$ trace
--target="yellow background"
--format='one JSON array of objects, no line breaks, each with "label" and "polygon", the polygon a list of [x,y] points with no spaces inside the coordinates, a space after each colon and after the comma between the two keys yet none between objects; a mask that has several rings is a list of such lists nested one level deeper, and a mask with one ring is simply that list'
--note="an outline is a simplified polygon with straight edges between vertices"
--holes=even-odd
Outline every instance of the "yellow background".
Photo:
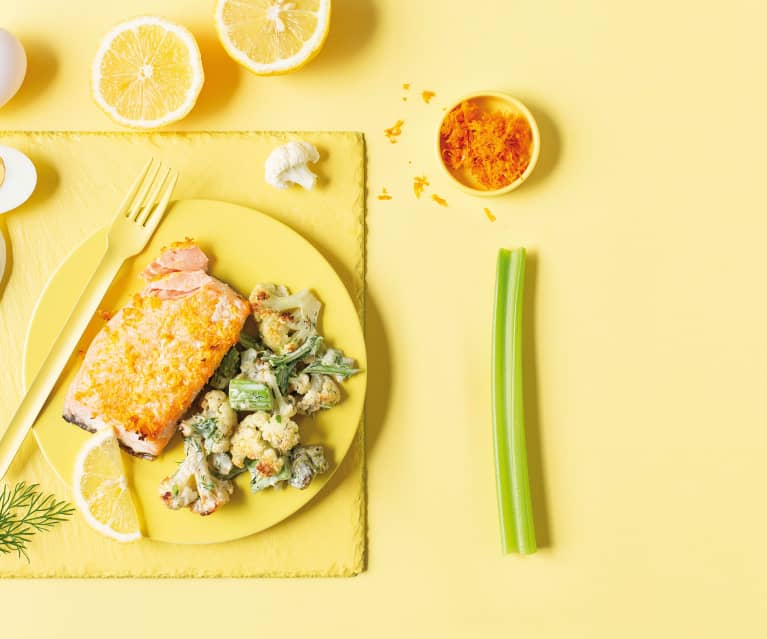
[{"label": "yellow background", "polygon": [[[763,2],[480,0],[464,3],[441,0],[335,0],[332,32],[321,57],[294,77],[258,79],[234,67],[214,39],[211,2],[183,0],[90,1],[14,0],[0,6],[0,21],[29,44],[30,77],[20,96],[0,112],[0,129],[112,129],[88,98],[88,67],[100,34],[121,18],[153,10],[190,26],[200,40],[208,78],[198,107],[181,126],[192,129],[346,129],[366,131],[369,157],[368,322],[370,398],[368,404],[369,571],[354,579],[243,581],[0,582],[4,636],[83,637],[104,629],[113,637],[182,636],[244,632],[298,634],[311,628],[315,636],[476,636],[489,630],[511,637],[764,637],[767,627],[761,607],[767,599],[764,459],[767,451],[767,306],[763,290],[765,219],[764,191],[766,8]],[[530,558],[499,554],[489,423],[489,324],[495,251],[500,245],[527,245],[533,257],[529,274],[527,374],[532,475],[542,550]],[[456,191],[436,169],[432,140],[441,107],[456,95],[483,87],[509,90],[527,102],[538,118],[544,146],[532,181],[508,197],[484,203]],[[449,208],[412,197],[411,177],[425,172]],[[399,117],[406,121],[400,144],[390,146],[381,133]],[[438,95],[428,107],[416,97],[423,88]],[[383,203],[375,197],[385,185],[395,198]],[[493,225],[481,213],[487,204],[499,218]],[[413,86],[403,103],[402,82]]]}]

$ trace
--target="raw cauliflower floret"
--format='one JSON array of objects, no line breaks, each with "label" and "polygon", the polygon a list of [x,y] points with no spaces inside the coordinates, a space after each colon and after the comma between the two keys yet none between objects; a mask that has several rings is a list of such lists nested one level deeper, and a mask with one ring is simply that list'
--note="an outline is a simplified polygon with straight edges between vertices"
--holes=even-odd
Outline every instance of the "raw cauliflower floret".
[{"label": "raw cauliflower floret", "polygon": [[339,404],[341,397],[340,390],[337,384],[330,376],[324,375],[311,375],[311,384],[309,389],[298,401],[296,405],[297,413],[305,415],[309,415],[317,412],[322,409],[327,409]]},{"label": "raw cauliflower floret", "polygon": [[230,406],[227,394],[219,390],[213,390],[205,394],[201,404],[201,412],[182,422],[181,429],[185,437],[190,436],[195,431],[204,437],[204,449],[207,454],[228,452],[230,445],[231,434],[237,424],[237,412]]},{"label": "raw cauliflower floret", "polygon": [[292,184],[297,184],[308,190],[312,189],[317,179],[317,175],[308,168],[308,164],[318,162],[320,158],[317,148],[310,143],[300,140],[292,140],[274,149],[267,158],[265,165],[265,180],[274,187],[280,189],[286,189]]}]

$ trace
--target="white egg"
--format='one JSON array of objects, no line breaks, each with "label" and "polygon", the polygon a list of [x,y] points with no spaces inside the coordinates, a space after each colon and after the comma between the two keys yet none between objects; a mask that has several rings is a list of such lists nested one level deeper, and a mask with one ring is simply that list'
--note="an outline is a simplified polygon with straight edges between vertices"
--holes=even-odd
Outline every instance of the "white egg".
[{"label": "white egg", "polygon": [[4,234],[0,230],[0,283],[1,285],[5,273],[6,257],[6,246]]},{"label": "white egg", "polygon": [[4,29],[0,28],[0,108],[9,101],[17,92],[21,86],[25,77],[27,68],[27,60],[25,51],[20,41],[12,34]]},{"label": "white egg", "polygon": [[0,214],[5,213],[23,204],[31,195],[36,187],[37,179],[37,173],[34,165],[28,157],[16,149],[5,146],[0,146]]}]

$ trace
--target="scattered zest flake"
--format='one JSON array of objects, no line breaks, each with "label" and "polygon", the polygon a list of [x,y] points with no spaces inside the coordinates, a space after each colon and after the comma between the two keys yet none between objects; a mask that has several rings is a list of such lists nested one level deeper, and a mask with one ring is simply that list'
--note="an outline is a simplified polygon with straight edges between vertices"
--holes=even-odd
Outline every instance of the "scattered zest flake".
[{"label": "scattered zest flake", "polygon": [[104,321],[107,322],[113,317],[113,313],[110,312],[99,308],[98,313],[99,317]]},{"label": "scattered zest flake", "polygon": [[383,189],[381,194],[377,196],[379,200],[391,200],[392,196],[388,193],[386,188],[383,188]]},{"label": "scattered zest flake", "polygon": [[530,163],[532,148],[532,132],[527,119],[518,114],[488,111],[471,101],[463,101],[449,112],[443,121],[440,132],[440,152],[445,165],[454,170],[463,170],[486,190],[499,189],[513,182],[522,175]]},{"label": "scattered zest flake", "polygon": [[489,208],[483,208],[484,212],[487,217],[490,221],[491,222],[495,222],[497,218],[496,217],[490,210]]},{"label": "scattered zest flake", "polygon": [[436,93],[432,91],[424,90],[422,93],[422,97],[425,103],[429,104],[431,99],[436,95]]},{"label": "scattered zest flake", "polygon": [[442,206],[447,206],[447,201],[443,198],[436,194],[432,194],[432,199],[438,204]]},{"label": "scattered zest flake", "polygon": [[404,124],[404,120],[398,120],[392,127],[384,130],[385,135],[389,140],[393,144],[397,142],[397,138],[402,132],[402,127]]},{"label": "scattered zest flake", "polygon": [[413,184],[413,190],[415,195],[419,200],[426,186],[429,186],[429,182],[425,176],[415,176]]},{"label": "scattered zest flake", "polygon": [[409,90],[411,85],[409,84],[411,83],[403,83],[402,88],[405,90]]}]

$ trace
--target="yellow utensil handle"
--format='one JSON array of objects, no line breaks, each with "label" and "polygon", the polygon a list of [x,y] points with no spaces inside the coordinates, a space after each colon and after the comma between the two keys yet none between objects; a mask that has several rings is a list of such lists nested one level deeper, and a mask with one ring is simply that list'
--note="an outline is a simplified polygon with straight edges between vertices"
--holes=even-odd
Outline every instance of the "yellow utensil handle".
[{"label": "yellow utensil handle", "polygon": [[0,441],[0,480],[3,479],[29,431],[46,402],[60,375],[97,309],[124,260],[107,250],[83,292],[45,360],[28,389],[20,405]]}]

